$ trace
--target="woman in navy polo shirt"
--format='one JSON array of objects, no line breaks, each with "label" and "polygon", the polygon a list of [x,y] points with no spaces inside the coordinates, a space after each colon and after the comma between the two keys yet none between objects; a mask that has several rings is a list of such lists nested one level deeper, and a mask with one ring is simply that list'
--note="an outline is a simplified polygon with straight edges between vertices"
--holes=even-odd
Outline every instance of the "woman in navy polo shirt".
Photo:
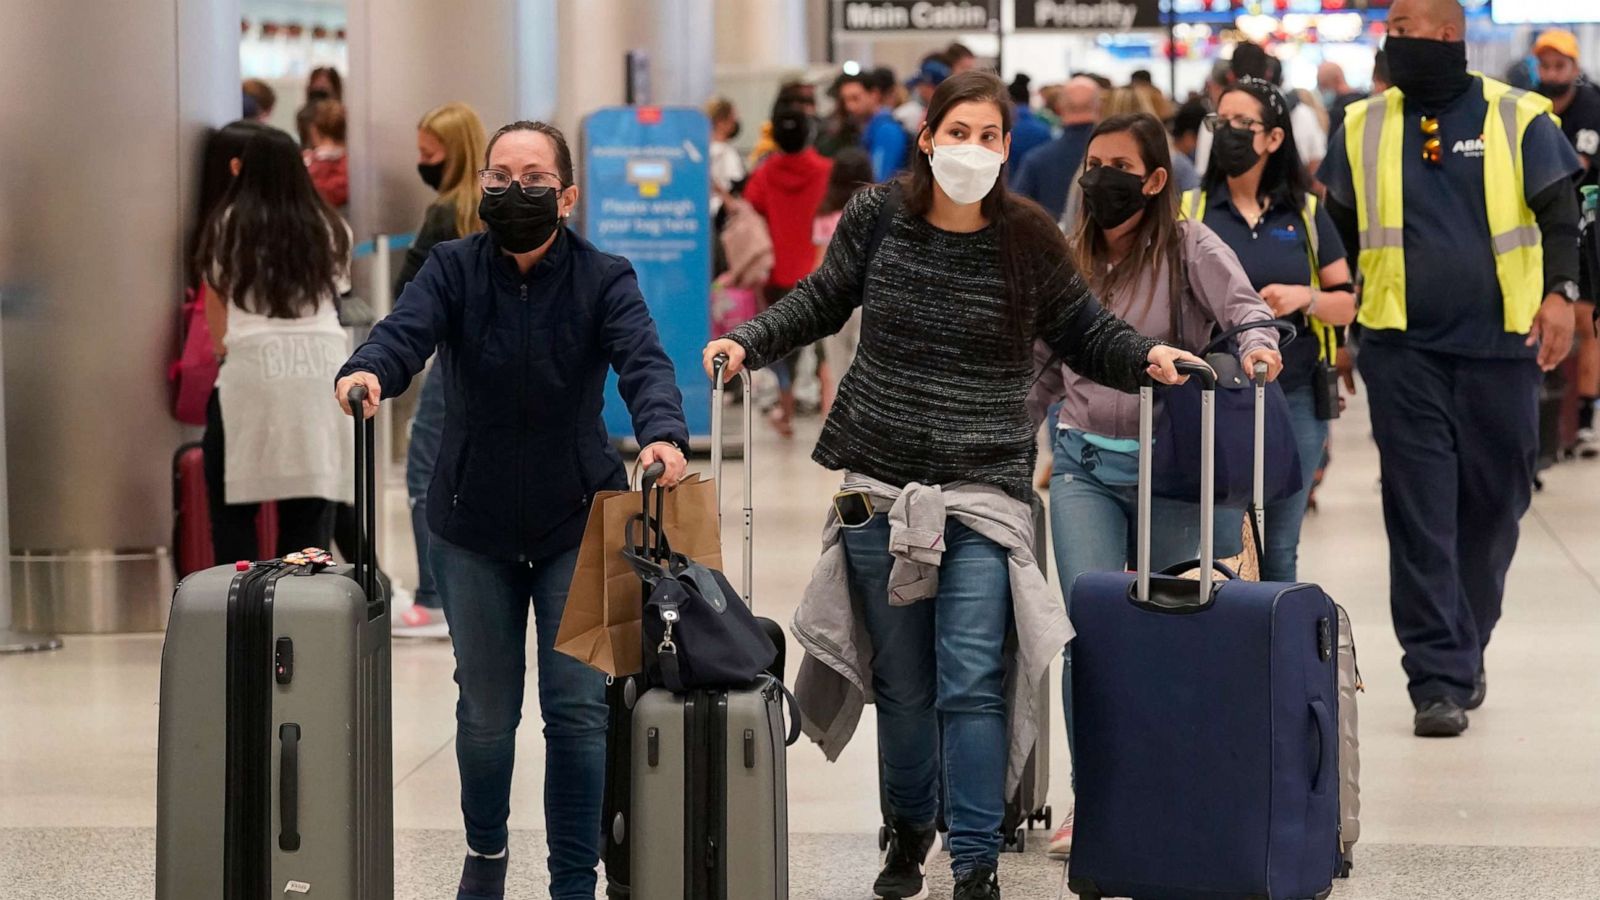
[{"label": "woman in navy polo shirt", "polygon": [[1184,196],[1184,213],[1207,224],[1234,251],[1254,287],[1278,317],[1294,325],[1298,335],[1283,350],[1284,369],[1278,381],[1287,396],[1305,485],[1295,496],[1267,505],[1261,576],[1263,581],[1295,581],[1299,534],[1315,470],[1322,457],[1331,419],[1337,414],[1336,400],[1324,390],[1332,385],[1338,330],[1355,319],[1356,306],[1345,249],[1332,222],[1311,191],[1312,180],[1298,154],[1286,100],[1274,85],[1248,76],[1224,94],[1206,125],[1216,134],[1203,187]]}]

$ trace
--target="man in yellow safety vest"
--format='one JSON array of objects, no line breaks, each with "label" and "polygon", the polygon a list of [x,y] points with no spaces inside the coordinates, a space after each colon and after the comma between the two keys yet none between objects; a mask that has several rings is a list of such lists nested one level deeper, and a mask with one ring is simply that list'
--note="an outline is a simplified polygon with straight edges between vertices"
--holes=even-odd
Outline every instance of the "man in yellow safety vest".
[{"label": "man in yellow safety vest", "polygon": [[1390,546],[1391,609],[1416,714],[1413,731],[1420,736],[1459,736],[1487,691],[1482,657],[1500,613],[1505,578],[1517,545],[1520,518],[1530,503],[1538,446],[1538,396],[1542,373],[1560,363],[1571,349],[1578,273],[1578,210],[1572,180],[1580,163],[1550,112],[1550,100],[1467,71],[1464,12],[1456,0],[1394,0],[1385,49],[1394,87],[1350,106],[1319,175],[1328,187],[1327,209],[1358,256],[1362,279],[1359,366],[1368,390],[1374,435],[1380,451],[1384,514]]}]

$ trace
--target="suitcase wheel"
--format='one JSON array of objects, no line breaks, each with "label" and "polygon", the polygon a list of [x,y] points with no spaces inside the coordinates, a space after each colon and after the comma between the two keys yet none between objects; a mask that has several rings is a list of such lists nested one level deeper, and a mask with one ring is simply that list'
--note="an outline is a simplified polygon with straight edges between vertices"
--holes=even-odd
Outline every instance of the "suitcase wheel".
[{"label": "suitcase wheel", "polygon": [[1029,831],[1033,830],[1036,824],[1042,825],[1044,831],[1051,831],[1053,827],[1053,809],[1048,805],[1046,805],[1039,810],[1029,815],[1026,820],[1026,826]]},{"label": "suitcase wheel", "polygon": [[887,824],[881,824],[878,833],[878,843],[880,852],[886,852],[889,844],[889,828]]},{"label": "suitcase wheel", "polygon": [[1345,859],[1340,862],[1338,877],[1342,879],[1346,879],[1350,878],[1353,871],[1353,861],[1349,859]]},{"label": "suitcase wheel", "polygon": [[1002,850],[1006,852],[1023,853],[1026,849],[1026,832],[1020,824],[1010,833],[1004,836]]}]

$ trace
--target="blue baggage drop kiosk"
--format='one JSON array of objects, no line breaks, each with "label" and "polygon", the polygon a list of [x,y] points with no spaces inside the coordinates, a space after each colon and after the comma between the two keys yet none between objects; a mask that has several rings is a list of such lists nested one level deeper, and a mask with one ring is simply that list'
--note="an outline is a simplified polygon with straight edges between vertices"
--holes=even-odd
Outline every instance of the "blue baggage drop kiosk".
[{"label": "blue baggage drop kiosk", "polygon": [[[698,446],[710,441],[710,385],[702,370],[701,353],[710,336],[711,239],[709,159],[710,123],[701,111],[690,107],[605,107],[586,117],[582,129],[581,203],[584,235],[600,249],[630,259],[664,346],[675,367],[691,439]],[[630,415],[617,390],[614,371],[609,382],[603,414],[612,440],[628,444],[635,438]]]}]

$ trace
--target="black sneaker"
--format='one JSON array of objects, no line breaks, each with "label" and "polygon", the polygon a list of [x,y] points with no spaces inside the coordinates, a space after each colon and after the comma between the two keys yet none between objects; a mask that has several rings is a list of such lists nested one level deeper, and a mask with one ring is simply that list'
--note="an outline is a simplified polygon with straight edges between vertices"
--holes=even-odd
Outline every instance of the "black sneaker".
[{"label": "black sneaker", "polygon": [[1416,712],[1414,722],[1414,734],[1419,737],[1455,737],[1463,733],[1469,727],[1466,713],[1460,705],[1447,699],[1425,701],[1420,704]]},{"label": "black sneaker", "polygon": [[954,892],[954,900],[1000,900],[1001,895],[996,869],[987,867],[979,867],[958,878]]},{"label": "black sneaker", "polygon": [[493,859],[469,854],[465,859],[458,889],[457,900],[503,900],[505,893],[505,883],[508,864],[508,855]]},{"label": "black sneaker", "polygon": [[891,823],[888,848],[885,856],[884,865],[874,885],[874,896],[880,900],[922,900],[928,896],[925,878],[925,868],[937,845],[938,832],[933,824],[919,825],[896,820]]}]

